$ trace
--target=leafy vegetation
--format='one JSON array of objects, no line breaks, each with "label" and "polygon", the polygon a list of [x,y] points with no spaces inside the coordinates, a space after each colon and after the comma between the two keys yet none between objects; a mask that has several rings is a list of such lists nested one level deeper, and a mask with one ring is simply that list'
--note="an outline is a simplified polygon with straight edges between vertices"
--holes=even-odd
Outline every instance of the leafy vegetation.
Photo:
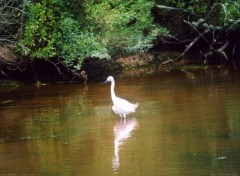
[{"label": "leafy vegetation", "polygon": [[225,1],[224,3],[220,4],[222,8],[221,12],[220,13],[220,19],[222,23],[222,25],[226,26],[227,25],[231,24],[232,22],[240,19],[240,10],[239,12],[240,6],[240,0],[236,0],[238,1]]},{"label": "leafy vegetation", "polygon": [[89,26],[92,32],[97,34],[98,38],[104,43],[106,44],[107,48],[111,55],[121,53],[130,53],[138,51],[144,51],[152,47],[152,41],[160,32],[162,33],[166,32],[163,28],[157,27],[152,24],[153,20],[151,13],[151,9],[154,5],[153,1],[140,0],[134,1],[123,1],[120,0],[116,1],[103,1],[100,3],[94,3],[94,1],[88,1],[84,6],[86,10],[87,14],[86,18],[88,24],[93,24]]},{"label": "leafy vegetation", "polygon": [[[28,6],[28,10],[23,39],[19,43],[19,50],[23,55],[32,57],[30,58],[49,59],[55,57],[61,57],[69,66],[74,66],[79,69],[84,59],[88,57],[106,58],[107,59],[116,55],[132,53],[141,51],[145,51],[152,47],[152,41],[158,35],[166,32],[166,29],[153,25],[153,18],[151,14],[151,9],[154,5],[154,2],[150,0],[130,0],[119,1],[104,0],[96,2],[94,0],[78,2],[74,0],[56,0],[52,1],[48,0],[44,0],[39,2],[30,2]],[[78,13],[77,13],[76,9],[80,9]]]},{"label": "leafy vegetation", "polygon": [[194,13],[200,19],[205,19],[213,13],[215,26],[233,30],[239,28],[240,10],[239,12],[240,0],[231,1],[225,0],[188,0],[114,0],[40,0],[29,0],[17,1],[1,0],[0,14],[2,18],[0,20],[0,45],[17,45],[17,50],[24,56],[34,59],[41,59],[48,60],[53,58],[57,58],[65,62],[68,66],[80,69],[84,59],[94,57],[102,59],[107,59],[138,52],[146,51],[152,47],[152,42],[156,37],[168,33],[166,29],[154,23],[154,17],[151,12],[152,8],[157,4],[185,9]]},{"label": "leafy vegetation", "polygon": [[[171,4],[175,6],[175,8],[169,8],[165,6],[157,6],[166,9],[173,9],[176,11],[191,14],[192,19],[188,18],[183,19],[184,24],[186,24],[190,27],[193,34],[193,38],[185,46],[184,50],[175,60],[175,61],[181,58],[191,49],[195,47],[195,52],[199,52],[199,61],[200,59],[206,64],[218,64],[223,63],[231,65],[236,69],[240,66],[239,54],[240,42],[239,38],[240,20],[240,10],[239,12],[240,0],[235,1],[217,0],[208,1],[204,4],[201,4],[206,1],[179,1],[165,0],[166,3]],[[180,40],[176,41],[177,44]],[[204,42],[205,46],[202,44]]]},{"label": "leafy vegetation", "polygon": [[237,20],[240,18],[240,10],[239,12],[240,4],[240,0],[209,0],[188,0],[190,1],[182,0],[155,0],[156,4],[161,4],[169,6],[174,7],[185,9],[191,11],[201,18],[207,16],[212,10],[217,9],[217,11],[215,11],[215,15],[218,17],[218,21],[222,23],[219,25],[223,25],[230,21]]}]

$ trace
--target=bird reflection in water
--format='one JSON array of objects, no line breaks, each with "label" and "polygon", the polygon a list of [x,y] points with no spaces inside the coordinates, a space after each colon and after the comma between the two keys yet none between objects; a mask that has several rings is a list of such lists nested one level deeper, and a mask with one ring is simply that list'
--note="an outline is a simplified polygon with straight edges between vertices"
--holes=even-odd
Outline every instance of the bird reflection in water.
[{"label": "bird reflection in water", "polygon": [[121,119],[114,127],[114,156],[112,162],[112,166],[114,171],[117,171],[119,167],[120,163],[119,154],[120,147],[130,136],[131,138],[132,131],[138,126],[138,122],[137,122],[136,118],[130,118],[128,119]]}]

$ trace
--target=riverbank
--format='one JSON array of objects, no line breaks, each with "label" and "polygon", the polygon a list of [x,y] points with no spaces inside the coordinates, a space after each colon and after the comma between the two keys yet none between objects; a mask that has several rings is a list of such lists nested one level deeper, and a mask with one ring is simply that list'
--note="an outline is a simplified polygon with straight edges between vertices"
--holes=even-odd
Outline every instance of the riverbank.
[{"label": "riverbank", "polygon": [[76,70],[78,69],[68,67],[62,62],[58,59],[47,60],[42,60],[38,59],[33,61],[27,58],[20,57],[13,53],[9,50],[2,50],[1,56],[1,67],[0,80],[13,80],[19,82],[32,83],[36,84],[56,82],[84,82],[88,80],[98,80],[109,75],[116,75],[129,73],[134,74],[155,74],[153,73],[160,70],[164,71],[175,70],[173,69],[179,70],[189,68],[200,69],[205,68],[209,66],[203,64],[203,61],[197,59],[192,55],[186,55],[183,59],[176,61],[174,60],[182,53],[178,52],[171,51],[156,52],[140,53],[123,57],[119,57],[115,59],[104,59],[90,58],[86,59],[82,66],[81,70]]}]

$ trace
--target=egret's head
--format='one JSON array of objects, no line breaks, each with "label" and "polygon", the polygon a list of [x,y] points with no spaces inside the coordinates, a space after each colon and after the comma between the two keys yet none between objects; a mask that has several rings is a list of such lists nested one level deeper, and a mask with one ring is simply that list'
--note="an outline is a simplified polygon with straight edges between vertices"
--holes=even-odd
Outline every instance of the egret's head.
[{"label": "egret's head", "polygon": [[110,75],[104,83],[110,82],[114,80],[115,79],[111,76]]}]

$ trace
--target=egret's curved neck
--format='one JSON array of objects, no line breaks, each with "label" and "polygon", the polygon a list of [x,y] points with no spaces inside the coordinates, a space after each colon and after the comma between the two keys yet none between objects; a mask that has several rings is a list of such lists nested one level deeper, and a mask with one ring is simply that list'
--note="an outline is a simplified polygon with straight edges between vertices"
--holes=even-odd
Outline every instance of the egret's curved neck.
[{"label": "egret's curved neck", "polygon": [[116,96],[114,91],[115,85],[115,81],[113,79],[111,82],[111,97],[113,100]]}]

